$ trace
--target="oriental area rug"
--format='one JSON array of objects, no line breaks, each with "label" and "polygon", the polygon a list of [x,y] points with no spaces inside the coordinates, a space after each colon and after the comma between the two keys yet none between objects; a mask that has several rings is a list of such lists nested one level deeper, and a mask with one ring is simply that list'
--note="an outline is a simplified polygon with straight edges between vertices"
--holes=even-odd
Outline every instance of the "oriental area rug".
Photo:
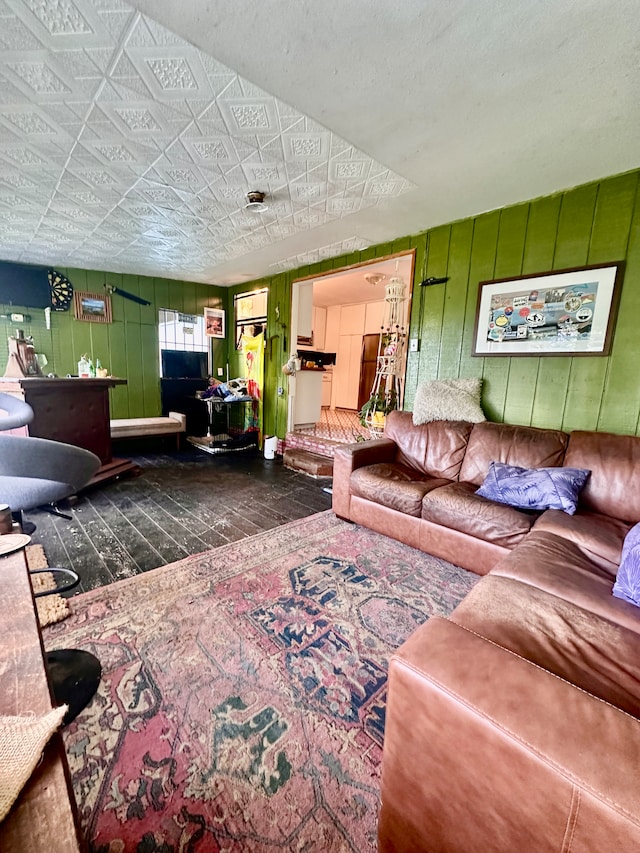
[{"label": "oriental area rug", "polygon": [[45,629],[45,648],[83,648],[98,656],[103,668],[102,683],[90,706],[63,732],[82,826],[93,853],[231,853],[375,851],[389,655],[432,614],[448,615],[480,577],[325,512],[72,598],[69,618]]}]

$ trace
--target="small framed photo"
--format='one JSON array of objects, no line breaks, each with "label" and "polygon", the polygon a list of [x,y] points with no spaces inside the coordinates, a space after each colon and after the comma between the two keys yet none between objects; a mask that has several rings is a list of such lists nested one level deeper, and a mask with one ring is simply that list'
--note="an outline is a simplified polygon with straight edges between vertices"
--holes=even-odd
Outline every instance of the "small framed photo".
[{"label": "small framed photo", "polygon": [[622,282],[623,262],[604,264],[548,272],[508,279],[480,282],[479,288],[472,356],[549,356],[606,355],[610,353]]},{"label": "small framed photo", "polygon": [[221,309],[204,308],[205,330],[206,336],[214,338],[225,338],[225,311]]},{"label": "small framed photo", "polygon": [[104,295],[78,291],[74,291],[74,311],[76,319],[84,321],[102,323],[112,323],[111,299],[109,295]]}]

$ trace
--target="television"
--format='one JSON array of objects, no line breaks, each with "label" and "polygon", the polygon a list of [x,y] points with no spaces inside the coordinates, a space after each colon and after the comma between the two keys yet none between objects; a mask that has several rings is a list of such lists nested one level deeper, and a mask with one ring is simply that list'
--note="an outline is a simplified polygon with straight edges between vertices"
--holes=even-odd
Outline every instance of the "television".
[{"label": "television", "polygon": [[206,379],[208,376],[208,354],[204,352],[173,350],[161,350],[161,360],[162,374],[163,378],[189,378],[194,379],[201,378]]}]

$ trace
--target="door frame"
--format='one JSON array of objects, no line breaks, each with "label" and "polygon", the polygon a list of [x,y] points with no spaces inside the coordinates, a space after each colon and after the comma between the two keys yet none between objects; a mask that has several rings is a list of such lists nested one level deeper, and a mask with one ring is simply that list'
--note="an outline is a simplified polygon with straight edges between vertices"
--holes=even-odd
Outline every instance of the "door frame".
[{"label": "door frame", "polygon": [[[415,276],[416,249],[413,248],[349,265],[342,266],[329,271],[309,275],[295,279],[291,285],[290,339],[291,353],[296,353],[298,348],[297,338],[298,324],[299,285],[311,280],[316,281],[325,278],[335,277],[345,273],[387,263],[395,259],[411,257],[407,299],[407,334],[408,334],[411,315]],[[287,432],[293,429],[296,375],[291,375],[288,383],[289,389],[287,419]],[[404,353],[403,376],[403,386],[406,373],[408,346]]]}]

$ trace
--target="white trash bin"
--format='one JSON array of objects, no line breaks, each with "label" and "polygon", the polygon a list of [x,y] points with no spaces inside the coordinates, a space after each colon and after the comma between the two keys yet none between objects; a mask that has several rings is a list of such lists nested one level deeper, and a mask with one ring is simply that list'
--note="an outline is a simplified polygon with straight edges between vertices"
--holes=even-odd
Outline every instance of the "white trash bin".
[{"label": "white trash bin", "polygon": [[272,460],[275,458],[275,454],[277,447],[277,436],[265,436],[264,441],[264,446],[263,450],[264,454],[264,458]]}]

